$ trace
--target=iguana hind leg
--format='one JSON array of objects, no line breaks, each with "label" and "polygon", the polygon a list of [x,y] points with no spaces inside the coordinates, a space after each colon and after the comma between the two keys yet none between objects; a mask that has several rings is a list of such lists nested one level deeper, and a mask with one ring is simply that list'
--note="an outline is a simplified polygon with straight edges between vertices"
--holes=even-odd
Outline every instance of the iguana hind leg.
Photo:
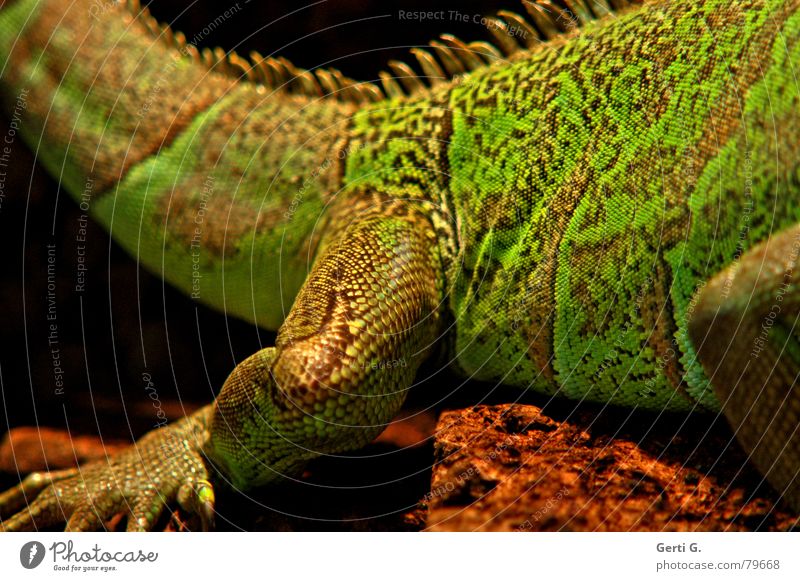
[{"label": "iguana hind leg", "polygon": [[167,504],[175,503],[200,516],[205,528],[213,523],[214,492],[208,479],[228,482],[236,487],[247,488],[296,474],[306,461],[323,454],[355,449],[371,441],[390,421],[402,403],[415,374],[438,333],[441,281],[435,237],[425,215],[395,200],[359,213],[339,211],[341,225],[334,224],[322,253],[278,333],[276,346],[261,350],[235,367],[215,403],[172,425],[153,431],[122,453],[62,474],[35,476],[0,497],[0,518],[12,515],[0,524],[0,530],[29,530],[66,522],[68,530],[99,529],[117,513],[128,513],[128,530],[152,530]]},{"label": "iguana hind leg", "polygon": [[689,333],[705,372],[711,381],[724,412],[741,444],[759,470],[794,508],[800,509],[800,389],[798,382],[800,371],[800,224],[784,231],[742,255],[740,259],[717,275],[699,291],[695,309],[689,321]]},{"label": "iguana hind leg", "polygon": [[[342,202],[330,230],[334,232],[296,299],[289,315],[279,331],[275,348],[264,349],[238,366],[217,398],[212,426],[211,454],[238,487],[264,483],[297,471],[307,460],[320,455],[359,448],[374,439],[397,412],[438,331],[441,282],[436,239],[425,215],[399,201],[390,201],[358,211]],[[347,220],[351,224],[335,224]]]}]

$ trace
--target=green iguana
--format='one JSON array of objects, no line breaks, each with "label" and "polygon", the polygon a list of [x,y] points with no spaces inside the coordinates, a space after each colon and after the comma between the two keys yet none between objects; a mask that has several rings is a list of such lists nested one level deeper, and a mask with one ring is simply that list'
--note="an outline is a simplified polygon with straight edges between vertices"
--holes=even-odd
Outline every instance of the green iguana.
[{"label": "green iguana", "polygon": [[800,394],[795,381],[800,368],[800,272],[800,164],[796,161],[800,140],[800,0],[682,0],[635,3],[601,0],[523,2],[530,19],[508,11],[486,20],[498,43],[466,42],[447,35],[414,52],[418,69],[395,61],[377,83],[358,83],[333,70],[300,70],[285,59],[202,50],[157,21],[136,1],[10,0],[0,8],[0,83],[6,110],[25,92],[24,134],[46,167],[75,199],[145,266],[198,301],[278,332],[276,343],[236,365],[215,401],[189,417],[147,435],[126,451],[75,470],[34,474],[0,496],[4,529],[23,530],[64,522],[69,530],[98,529],[115,514],[128,513],[128,530],[151,530],[166,504],[175,502],[213,525],[215,484],[254,488],[298,472],[314,456],[359,448],[373,439],[397,413],[422,361],[436,353],[467,376],[560,396],[649,409],[723,411],[757,468],[793,506],[800,509]]}]

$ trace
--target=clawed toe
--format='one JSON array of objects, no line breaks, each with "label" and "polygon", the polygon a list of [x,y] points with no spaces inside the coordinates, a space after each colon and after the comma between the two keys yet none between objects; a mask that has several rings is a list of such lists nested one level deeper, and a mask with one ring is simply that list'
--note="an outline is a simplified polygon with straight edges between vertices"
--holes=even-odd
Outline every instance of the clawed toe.
[{"label": "clawed toe", "polygon": [[205,531],[213,530],[215,523],[215,493],[212,484],[207,480],[188,480],[181,486],[178,492],[178,501],[181,507],[189,513],[196,515],[200,518],[202,530]]}]

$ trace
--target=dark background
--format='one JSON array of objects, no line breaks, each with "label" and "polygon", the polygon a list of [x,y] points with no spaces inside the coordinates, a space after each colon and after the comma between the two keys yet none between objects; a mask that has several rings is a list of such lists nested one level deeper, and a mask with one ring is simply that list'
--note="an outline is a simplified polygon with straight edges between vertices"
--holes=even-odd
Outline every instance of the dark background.
[{"label": "dark background", "polygon": [[[59,192],[58,183],[37,166],[30,150],[16,138],[0,214],[0,244],[3,260],[0,294],[0,432],[19,426],[43,426],[69,430],[72,435],[100,435],[108,442],[129,442],[153,428],[158,420],[151,396],[153,389],[171,421],[212,400],[235,364],[274,339],[249,325],[197,305],[137,266],[97,225],[89,223],[85,293],[74,293],[79,209],[65,192]],[[411,21],[398,19],[398,10],[458,10],[463,14],[492,14],[498,7],[522,10],[522,6],[485,1],[436,2],[424,1],[323,1],[307,7],[287,1],[240,2],[240,10],[201,42],[200,46],[220,46],[247,54],[252,50],[286,57],[305,69],[326,63],[357,79],[374,79],[390,58],[408,59],[408,47],[422,45],[442,33],[454,33],[466,40],[489,39],[489,34],[477,24],[445,20]],[[261,499],[258,512],[271,514],[271,521],[254,523],[247,502],[232,518],[236,525],[248,528],[414,528],[412,509],[429,488],[432,447],[428,445],[406,451],[376,444],[354,459],[324,459],[309,478],[312,490],[292,488],[275,498]],[[189,4],[172,0],[158,0],[149,4],[155,17],[192,38],[232,5],[226,2],[199,1]],[[56,392],[52,352],[48,341],[47,244],[56,244],[56,303],[59,352],[64,384],[63,395]],[[434,385],[424,385],[411,394],[410,406],[420,408],[434,407],[442,394],[457,389],[456,401],[480,401],[484,386],[459,387],[458,380],[439,377]],[[17,475],[0,475],[0,487],[16,483]],[[0,117],[0,133],[5,134],[9,120]],[[144,374],[150,377],[154,387],[148,392]],[[300,515],[293,520],[282,512]]]}]

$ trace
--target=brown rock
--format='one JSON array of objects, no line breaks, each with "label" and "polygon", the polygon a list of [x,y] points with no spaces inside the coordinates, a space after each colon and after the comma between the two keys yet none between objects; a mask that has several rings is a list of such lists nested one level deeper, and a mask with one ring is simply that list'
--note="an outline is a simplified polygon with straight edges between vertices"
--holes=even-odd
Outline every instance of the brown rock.
[{"label": "brown rock", "polygon": [[437,414],[430,410],[403,410],[386,428],[376,439],[374,443],[379,443],[391,445],[401,448],[416,447],[426,444],[433,435],[436,427]]},{"label": "brown rock", "polygon": [[73,467],[79,464],[104,457],[125,447],[125,443],[104,441],[93,436],[76,436],[71,438],[69,432],[48,428],[21,427],[8,431],[0,442],[0,472],[27,474],[34,471],[53,470]]},{"label": "brown rock", "polygon": [[711,416],[639,416],[618,410],[607,412],[571,410],[554,419],[532,405],[496,405],[444,412],[439,421],[435,444],[437,463],[433,470],[431,490],[423,500],[429,505],[427,529],[437,531],[471,530],[511,531],[540,530],[552,531],[787,530],[800,525],[800,521],[750,467],[723,424]]}]

